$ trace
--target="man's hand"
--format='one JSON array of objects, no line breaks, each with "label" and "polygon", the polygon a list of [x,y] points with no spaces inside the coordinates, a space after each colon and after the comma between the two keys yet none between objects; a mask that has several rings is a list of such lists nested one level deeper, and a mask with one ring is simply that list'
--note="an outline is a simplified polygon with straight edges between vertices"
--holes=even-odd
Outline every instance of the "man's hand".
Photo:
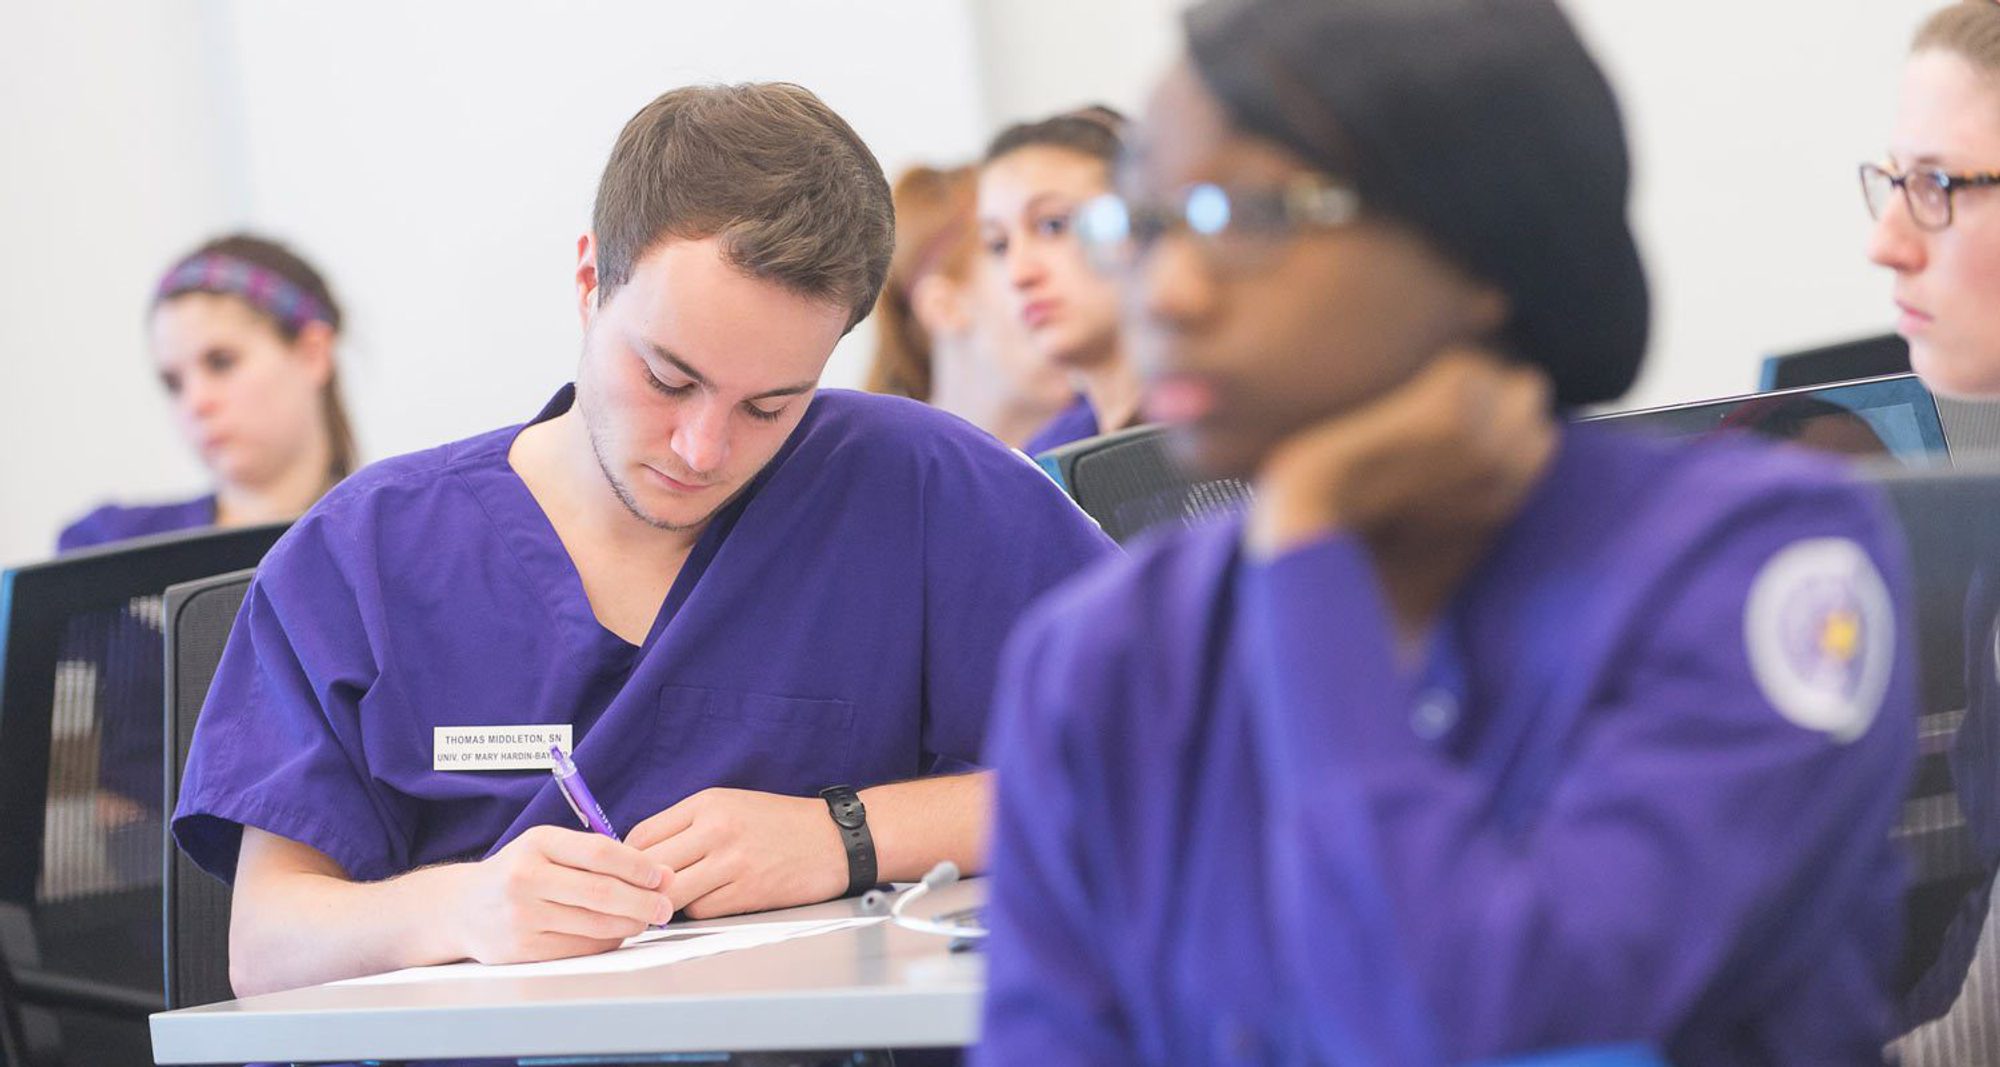
[{"label": "man's hand", "polygon": [[1517,512],[1554,451],[1557,439],[1547,380],[1538,369],[1510,364],[1482,351],[1456,350],[1441,354],[1409,381],[1362,408],[1340,415],[1287,438],[1260,467],[1246,541],[1254,555],[1268,557],[1337,530],[1351,530],[1377,546],[1400,538],[1419,541],[1482,541]]},{"label": "man's hand", "polygon": [[444,918],[456,927],[455,938],[466,956],[484,963],[534,961],[585,955],[608,950],[653,924],[668,922],[675,908],[669,894],[674,882],[672,873],[638,849],[601,835],[549,826],[532,828],[485,860],[455,867],[457,893]]},{"label": "man's hand", "polygon": [[646,852],[652,860],[673,870],[676,895],[689,918],[705,918],[820,902],[841,895],[848,883],[846,853],[823,800],[816,798],[801,798],[726,788],[711,788],[693,795],[640,824],[627,836],[627,843]]}]

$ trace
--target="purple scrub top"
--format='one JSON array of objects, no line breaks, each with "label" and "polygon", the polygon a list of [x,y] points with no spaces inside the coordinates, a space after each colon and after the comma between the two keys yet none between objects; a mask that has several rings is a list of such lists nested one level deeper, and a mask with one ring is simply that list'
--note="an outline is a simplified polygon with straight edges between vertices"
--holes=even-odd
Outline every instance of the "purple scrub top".
[{"label": "purple scrub top", "polygon": [[[807,796],[836,783],[862,787],[978,765],[1000,645],[1017,615],[1042,591],[1116,549],[1035,466],[964,422],[904,399],[823,390],[774,460],[701,536],[642,646],[630,645],[597,623],[571,560],[536,501],[506,460],[518,426],[373,465],[337,486],[272,548],[246,598],[195,734],[173,829],[183,850],[213,875],[232,877],[243,824],[318,848],[357,880],[375,880],[431,863],[483,858],[536,824],[576,824],[547,770],[434,771],[434,727],[572,725],[574,760],[621,831],[706,787],[723,786]],[[567,410],[574,391],[565,387],[536,420]]]},{"label": "purple scrub top", "polygon": [[1096,412],[1086,397],[1080,395],[1033,435],[1021,450],[1032,457],[1067,444],[1097,436],[1100,432]]},{"label": "purple scrub top", "polygon": [[1640,1041],[1688,1064],[1880,1064],[1900,943],[1902,863],[1890,840],[1911,765],[1916,701],[1902,548],[1883,507],[1826,460],[1743,443],[1669,444],[1568,427],[1552,472],[1447,607],[1424,648],[1398,650],[1365,548],[1350,535],[1330,537],[1260,563],[1239,556],[1240,518],[1154,540],[1080,578],[1029,614],[1003,662],[992,751],[1001,792],[992,866],[988,1000],[978,1063],[1461,1063],[1548,1048]]},{"label": "purple scrub top", "polygon": [[215,525],[216,518],[216,498],[211,494],[187,501],[167,504],[129,507],[114,505],[101,506],[68,526],[59,535],[58,552],[63,553],[144,536],[185,530]]}]

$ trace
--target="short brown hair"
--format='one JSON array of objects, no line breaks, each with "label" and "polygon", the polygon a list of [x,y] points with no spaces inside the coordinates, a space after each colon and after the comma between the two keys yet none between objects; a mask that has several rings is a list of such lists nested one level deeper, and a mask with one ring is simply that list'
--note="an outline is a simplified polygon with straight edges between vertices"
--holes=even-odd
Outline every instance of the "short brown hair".
[{"label": "short brown hair", "polygon": [[725,258],[748,274],[851,309],[849,329],[867,315],[886,276],[894,239],[890,192],[880,164],[852,128],[810,91],[788,82],[678,88],[663,94],[639,111],[621,131],[601,178],[593,212],[599,289],[606,297],[629,280],[634,263],[664,240],[720,237]]},{"label": "short brown hair", "polygon": [[1912,50],[1918,52],[1936,49],[1955,53],[1989,74],[2000,74],[2000,5],[1991,0],[1964,0],[1937,11],[1927,19],[1916,36]]}]

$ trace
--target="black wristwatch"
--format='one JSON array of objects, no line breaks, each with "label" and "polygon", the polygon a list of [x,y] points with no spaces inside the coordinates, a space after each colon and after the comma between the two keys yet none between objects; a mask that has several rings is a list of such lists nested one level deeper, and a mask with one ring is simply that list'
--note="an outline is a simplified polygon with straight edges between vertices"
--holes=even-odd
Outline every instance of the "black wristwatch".
[{"label": "black wristwatch", "polygon": [[865,807],[854,788],[842,785],[821,790],[820,796],[827,802],[832,819],[840,831],[848,860],[849,882],[845,895],[850,896],[862,893],[875,886],[877,877],[877,861],[871,834],[867,826]]}]

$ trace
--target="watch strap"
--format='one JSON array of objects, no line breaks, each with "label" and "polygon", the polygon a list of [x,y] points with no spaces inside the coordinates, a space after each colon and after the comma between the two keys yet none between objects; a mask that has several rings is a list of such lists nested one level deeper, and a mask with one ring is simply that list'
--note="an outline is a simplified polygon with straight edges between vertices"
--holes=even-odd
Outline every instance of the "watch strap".
[{"label": "watch strap", "polygon": [[850,896],[862,893],[875,886],[877,881],[877,861],[871,833],[867,825],[865,807],[854,788],[842,785],[823,789],[820,794],[828,805],[830,815],[840,833],[848,862],[849,880],[845,895]]}]

